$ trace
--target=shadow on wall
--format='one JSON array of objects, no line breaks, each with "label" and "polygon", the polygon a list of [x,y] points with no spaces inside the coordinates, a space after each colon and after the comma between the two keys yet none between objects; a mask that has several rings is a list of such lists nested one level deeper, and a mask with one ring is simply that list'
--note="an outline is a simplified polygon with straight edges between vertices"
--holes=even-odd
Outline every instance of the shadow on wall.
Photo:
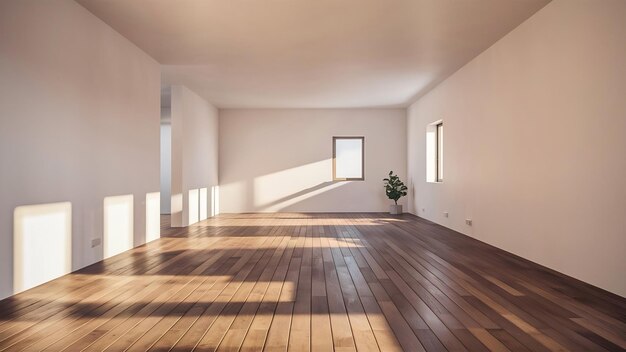
[{"label": "shadow on wall", "polygon": [[[108,258],[139,245],[134,238],[134,195],[127,195],[104,197],[103,204],[101,233],[82,233],[82,240],[73,241],[72,222],[72,202],[64,202],[19,206],[14,209],[13,228],[13,294],[18,293],[72,272],[72,249],[83,248],[86,242],[94,247],[99,247],[99,243],[92,244],[91,240],[98,240],[102,234],[103,241],[100,254],[95,258]],[[145,243],[160,238],[160,192],[152,192],[145,195]]]}]

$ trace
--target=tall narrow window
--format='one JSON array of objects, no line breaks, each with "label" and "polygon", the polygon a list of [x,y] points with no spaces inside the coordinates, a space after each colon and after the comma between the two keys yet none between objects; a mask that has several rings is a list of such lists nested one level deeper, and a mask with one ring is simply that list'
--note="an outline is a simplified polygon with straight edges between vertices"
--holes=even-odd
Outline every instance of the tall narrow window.
[{"label": "tall narrow window", "polygon": [[439,120],[426,126],[426,181],[429,182],[436,183],[443,182],[443,121]]},{"label": "tall narrow window", "polygon": [[436,178],[437,182],[443,182],[443,122],[436,124],[436,140],[437,138],[436,147],[436,158],[437,162],[436,169]]},{"label": "tall narrow window", "polygon": [[333,180],[340,181],[364,180],[364,137],[333,137]]}]

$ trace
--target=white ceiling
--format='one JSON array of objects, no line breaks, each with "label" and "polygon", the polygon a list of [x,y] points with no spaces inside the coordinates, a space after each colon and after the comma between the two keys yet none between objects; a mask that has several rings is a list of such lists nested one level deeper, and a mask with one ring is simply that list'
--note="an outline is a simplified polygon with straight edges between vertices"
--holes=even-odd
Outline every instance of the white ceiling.
[{"label": "white ceiling", "polygon": [[184,84],[220,108],[317,108],[340,107],[385,107],[406,106],[488,47],[544,6],[550,0],[176,0],[76,0],[162,64],[164,85]]}]

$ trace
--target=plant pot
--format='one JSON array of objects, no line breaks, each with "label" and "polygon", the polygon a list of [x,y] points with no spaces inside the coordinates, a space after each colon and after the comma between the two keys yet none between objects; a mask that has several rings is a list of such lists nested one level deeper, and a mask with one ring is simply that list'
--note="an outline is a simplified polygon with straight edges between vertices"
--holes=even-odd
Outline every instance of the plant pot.
[{"label": "plant pot", "polygon": [[390,205],[390,214],[393,215],[399,215],[403,213],[402,209],[402,205],[397,205],[393,204],[395,205]]}]

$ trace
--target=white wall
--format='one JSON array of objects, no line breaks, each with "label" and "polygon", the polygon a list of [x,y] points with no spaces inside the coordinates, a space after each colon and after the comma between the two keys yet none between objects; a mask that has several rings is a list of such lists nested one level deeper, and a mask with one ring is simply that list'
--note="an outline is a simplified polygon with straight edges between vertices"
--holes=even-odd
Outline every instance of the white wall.
[{"label": "white wall", "polygon": [[[161,107],[160,145],[160,214],[171,214],[171,146],[171,112],[170,107]],[[164,99],[163,95],[160,99]]]},{"label": "white wall", "polygon": [[[621,295],[626,295],[626,215],[626,101],[623,96],[626,89],[626,1],[555,0],[410,107],[408,121],[408,173],[415,192],[409,205],[416,214],[551,268]],[[425,183],[425,134],[427,124],[439,119],[444,120],[444,183]],[[463,224],[466,217],[474,219],[472,227]],[[449,218],[442,217],[445,210],[451,214]]]},{"label": "white wall", "polygon": [[[290,109],[282,110],[220,110],[220,209],[223,213],[291,211],[330,212],[386,211],[392,202],[385,197],[382,180],[391,169],[404,179],[406,162],[406,111],[402,109]],[[332,136],[365,136],[365,181],[332,182]]]},{"label": "white wall", "polygon": [[13,294],[13,210],[19,206],[64,202],[71,202],[71,268],[75,270],[102,259],[102,244],[92,248],[91,239],[103,239],[103,204],[105,196],[134,195],[134,245],[143,244],[146,227],[146,193],[159,192],[159,112],[160,68],[155,61],[79,5],[72,1],[1,1],[0,7],[0,137],[0,299]]},{"label": "white wall", "polygon": [[[172,175],[171,181],[172,203],[172,226],[186,226],[192,224],[196,218],[202,221],[202,215],[194,216],[201,208],[199,202],[213,203],[207,198],[211,196],[210,188],[218,186],[218,109],[192,91],[183,86],[171,86],[171,93]],[[200,195],[203,188],[207,188],[206,197],[202,197],[197,204],[190,205],[190,193],[192,200]],[[208,207],[208,214],[213,213],[212,208]]]}]

